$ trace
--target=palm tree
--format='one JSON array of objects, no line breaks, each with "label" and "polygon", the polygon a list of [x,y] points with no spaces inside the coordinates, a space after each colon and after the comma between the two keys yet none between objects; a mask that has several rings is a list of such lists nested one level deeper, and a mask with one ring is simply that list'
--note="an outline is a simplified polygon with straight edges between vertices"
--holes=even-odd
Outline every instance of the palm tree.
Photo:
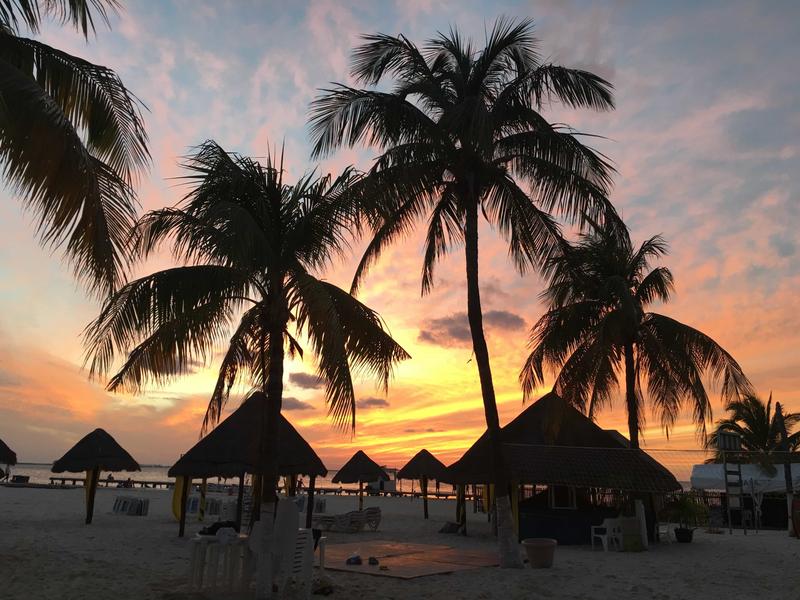
[{"label": "palm tree", "polygon": [[85,37],[93,30],[96,17],[108,24],[108,14],[119,6],[115,0],[0,0],[0,165],[5,182],[36,217],[39,235],[43,243],[54,247],[63,246],[76,274],[96,292],[108,292],[121,282],[123,267],[123,255],[130,230],[135,221],[137,204],[132,187],[150,160],[141,112],[142,104],[126,88],[113,71],[20,35],[21,27],[37,34],[44,17],[51,17],[74,27]]},{"label": "palm tree", "polygon": [[703,433],[712,411],[702,376],[707,375],[714,381],[722,380],[722,398],[731,401],[750,391],[749,382],[734,358],[710,337],[695,329],[662,314],[646,311],[653,302],[669,302],[673,287],[673,276],[668,268],[660,266],[650,270],[650,261],[666,254],[668,246],[661,236],[654,236],[637,248],[633,248],[627,228],[611,221],[603,226],[593,225],[574,246],[567,245],[546,264],[551,281],[543,295],[549,305],[548,310],[531,329],[531,352],[520,375],[525,395],[529,397],[537,386],[544,383],[544,367],[557,371],[554,387],[557,393],[594,417],[599,410],[611,403],[614,393],[620,386],[619,377],[623,375],[630,444],[634,448],[639,448],[639,433],[644,421],[643,406],[647,397],[668,435],[685,403],[691,403],[693,421]]},{"label": "palm tree", "polygon": [[282,399],[285,354],[304,356],[300,341],[305,335],[315,356],[319,377],[324,381],[329,413],[338,425],[355,429],[354,374],[375,375],[386,388],[395,363],[410,356],[387,334],[378,315],[343,290],[315,275],[347,248],[348,216],[340,209],[355,174],[349,169],[337,178],[305,176],[294,185],[283,184],[282,165],[275,165],[269,156],[265,165],[247,157],[229,153],[212,140],[199,146],[184,164],[191,189],[179,205],[147,213],[136,226],[133,244],[139,257],[146,258],[165,241],[171,241],[174,255],[184,265],[159,271],[129,282],[109,297],[98,318],[86,328],[85,337],[92,376],[108,373],[117,355],[128,355],[108,384],[108,390],[140,391],[147,382],[163,383],[188,372],[196,361],[208,362],[223,343],[227,346],[203,424],[203,431],[218,420],[234,383],[246,380],[260,387],[268,397],[268,413],[263,416],[264,502],[274,502],[278,476],[276,462],[276,434]]},{"label": "palm tree", "polygon": [[[734,433],[740,437],[743,450],[756,453],[769,454],[782,450],[782,429],[778,412],[772,410],[772,393],[766,403],[754,394],[748,394],[740,399],[730,402],[725,408],[728,417],[717,421],[714,431],[707,437],[706,448],[716,448],[718,436],[722,432]],[[791,433],[793,428],[800,423],[800,413],[786,413],[782,415],[786,434],[786,449],[791,452],[800,451],[800,430]]]},{"label": "palm tree", "polygon": [[356,271],[352,287],[354,293],[368,270],[390,243],[408,234],[423,218],[428,220],[422,274],[422,295],[432,290],[436,262],[456,245],[465,247],[468,315],[486,419],[494,456],[501,565],[520,565],[513,539],[507,481],[499,440],[500,429],[489,358],[483,330],[479,288],[478,229],[480,213],[507,239],[512,260],[522,273],[539,264],[557,248],[561,240],[559,227],[549,212],[556,211],[576,221],[584,214],[598,218],[613,211],[605,196],[612,170],[603,157],[582,144],[571,128],[551,124],[540,114],[544,106],[557,101],[571,108],[586,107],[602,110],[613,109],[611,84],[588,72],[542,63],[530,21],[498,20],[488,34],[484,48],[478,51],[455,30],[435,36],[421,49],[404,36],[371,35],[353,52],[352,76],[364,89],[335,84],[312,103],[311,125],[315,156],[327,155],[340,147],[365,143],[379,148],[382,152],[361,184],[362,196],[356,207],[371,230],[372,239]]}]

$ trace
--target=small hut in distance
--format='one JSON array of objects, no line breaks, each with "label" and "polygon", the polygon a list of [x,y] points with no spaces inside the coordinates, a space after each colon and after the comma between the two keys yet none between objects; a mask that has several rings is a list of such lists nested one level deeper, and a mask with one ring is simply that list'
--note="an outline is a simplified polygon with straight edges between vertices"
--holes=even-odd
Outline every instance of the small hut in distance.
[{"label": "small hut in distance", "polygon": [[11,466],[16,465],[17,461],[17,457],[15,452],[0,438],[0,464],[11,465]]},{"label": "small hut in distance", "polygon": [[363,482],[386,481],[390,479],[387,473],[375,462],[362,451],[358,450],[339,470],[332,480],[333,483],[359,483],[359,510],[363,510]]},{"label": "small hut in distance", "polygon": [[445,476],[446,466],[426,449],[422,449],[404,466],[398,471],[397,476],[400,479],[419,479],[423,498],[424,518],[428,520],[428,507],[427,484],[430,479],[434,479],[438,482]]},{"label": "small hut in distance", "polygon": [[55,473],[72,472],[87,472],[86,491],[86,525],[92,522],[95,496],[97,485],[101,471],[137,471],[141,470],[139,465],[127,451],[122,448],[114,438],[103,429],[99,428],[88,434],[78,442],[62,457],[54,462],[51,470]]}]

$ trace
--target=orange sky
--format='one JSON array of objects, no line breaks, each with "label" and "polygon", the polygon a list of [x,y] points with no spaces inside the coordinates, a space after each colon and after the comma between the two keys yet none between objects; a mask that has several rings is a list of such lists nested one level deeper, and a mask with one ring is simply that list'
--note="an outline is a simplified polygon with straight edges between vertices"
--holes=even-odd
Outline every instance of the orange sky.
[{"label": "orange sky", "polygon": [[[586,7],[579,3],[541,3],[534,12],[544,53],[559,63],[592,69],[615,82],[619,110],[606,116],[552,110],[547,116],[608,137],[599,143],[620,170],[612,197],[638,241],[661,232],[673,247],[667,261],[677,280],[676,302],[661,310],[708,333],[735,355],[764,397],[770,392],[790,409],[800,410],[800,316],[797,247],[800,151],[800,85],[784,76],[797,71],[798,41],[787,24],[799,17],[747,7],[677,8],[666,16],[657,5]],[[180,194],[167,179],[179,174],[177,159],[190,146],[212,136],[230,150],[263,155],[267,142],[286,140],[290,176],[297,177],[309,166],[305,117],[316,87],[332,80],[347,80],[347,55],[359,32],[402,32],[420,41],[447,25],[454,14],[467,32],[481,38],[483,23],[498,14],[532,16],[516,5],[487,8],[481,3],[415,2],[383,8],[318,2],[269,16],[257,5],[233,15],[210,3],[185,5],[176,1],[155,12],[137,4],[87,46],[69,31],[45,30],[43,40],[114,68],[151,109],[147,119],[155,165],[139,192],[145,210],[174,203]],[[0,435],[24,461],[52,461],[94,426],[106,427],[141,463],[172,463],[197,437],[216,365],[210,365],[164,389],[153,389],[138,397],[108,394],[82,370],[81,331],[99,307],[79,289],[57,256],[37,247],[30,218],[22,216],[19,203],[3,191],[0,215]],[[414,358],[400,365],[386,397],[369,382],[359,383],[358,427],[354,438],[334,430],[326,418],[321,390],[286,375],[287,416],[333,468],[361,447],[382,463],[398,466],[423,446],[447,460],[455,459],[484,429],[476,370],[464,335],[463,255],[459,250],[439,266],[437,287],[429,297],[420,298],[421,245],[418,235],[390,250],[369,277],[360,298],[382,314],[392,333]],[[537,299],[542,283],[534,276],[520,278],[509,264],[503,242],[486,226],[481,233],[481,276],[493,372],[503,423],[523,409],[517,376],[525,356],[528,330],[542,312]],[[649,420],[644,440],[651,447],[695,447],[694,428],[682,418],[668,443],[654,418]],[[373,151],[342,152],[321,168],[332,171],[352,162],[366,167]],[[598,417],[602,426],[625,430],[625,411],[619,403]],[[326,277],[346,287],[354,269],[354,258],[332,270]],[[288,364],[289,374],[313,373],[313,360]],[[206,47],[210,35],[226,42],[221,49]],[[150,266],[170,264],[166,255]],[[704,35],[714,23],[715,38]],[[722,414],[715,394],[715,416]]]}]

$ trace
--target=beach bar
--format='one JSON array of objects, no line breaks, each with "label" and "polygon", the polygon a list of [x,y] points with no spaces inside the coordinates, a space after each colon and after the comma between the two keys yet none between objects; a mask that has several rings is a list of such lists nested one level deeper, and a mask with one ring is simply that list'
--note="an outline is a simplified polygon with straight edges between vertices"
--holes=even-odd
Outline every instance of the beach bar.
[{"label": "beach bar", "polygon": [[[623,498],[635,497],[644,498],[648,524],[654,521],[653,506],[655,497],[680,490],[682,486],[667,469],[642,450],[630,448],[625,438],[616,431],[604,430],[552,392],[533,403],[500,431],[504,454],[519,538],[544,537],[553,538],[562,544],[589,543],[591,526],[601,524],[603,519],[618,516]],[[461,458],[449,467],[443,481],[459,485],[472,484],[487,484],[494,480],[488,436],[485,432]]]},{"label": "beach bar", "polygon": [[[265,411],[267,399],[263,392],[254,392],[232,413],[213,430],[184,454],[167,472],[170,477],[180,477],[182,489],[176,491],[181,499],[179,537],[184,535],[186,515],[186,500],[192,479],[205,479],[213,477],[239,478],[239,490],[237,502],[237,525],[241,528],[245,474],[252,474],[259,481],[262,474],[261,439],[261,418]],[[325,477],[327,469],[317,454],[284,416],[280,415],[278,430],[278,472],[291,478],[303,475],[310,477],[307,520],[309,528],[312,516],[314,490],[316,477]]]}]

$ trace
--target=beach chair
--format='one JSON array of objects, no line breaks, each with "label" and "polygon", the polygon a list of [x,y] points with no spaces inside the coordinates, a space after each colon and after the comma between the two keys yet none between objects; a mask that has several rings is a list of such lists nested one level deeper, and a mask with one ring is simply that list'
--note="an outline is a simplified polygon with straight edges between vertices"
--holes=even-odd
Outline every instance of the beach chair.
[{"label": "beach chair", "polygon": [[368,507],[362,512],[364,512],[366,524],[374,531],[378,531],[377,530],[380,524],[381,518],[381,509],[378,507]]},{"label": "beach chair", "polygon": [[595,547],[595,540],[600,539],[603,550],[607,552],[610,546],[612,550],[615,544],[617,550],[621,550],[622,546],[622,534],[618,519],[605,518],[600,526],[591,526],[591,547],[593,551]]},{"label": "beach chair", "polygon": [[322,498],[316,497],[314,501],[314,513],[326,513],[326,499]]},{"label": "beach chair", "polygon": [[325,531],[330,531],[336,520],[335,516],[329,515],[314,515],[312,519],[312,527]]}]

